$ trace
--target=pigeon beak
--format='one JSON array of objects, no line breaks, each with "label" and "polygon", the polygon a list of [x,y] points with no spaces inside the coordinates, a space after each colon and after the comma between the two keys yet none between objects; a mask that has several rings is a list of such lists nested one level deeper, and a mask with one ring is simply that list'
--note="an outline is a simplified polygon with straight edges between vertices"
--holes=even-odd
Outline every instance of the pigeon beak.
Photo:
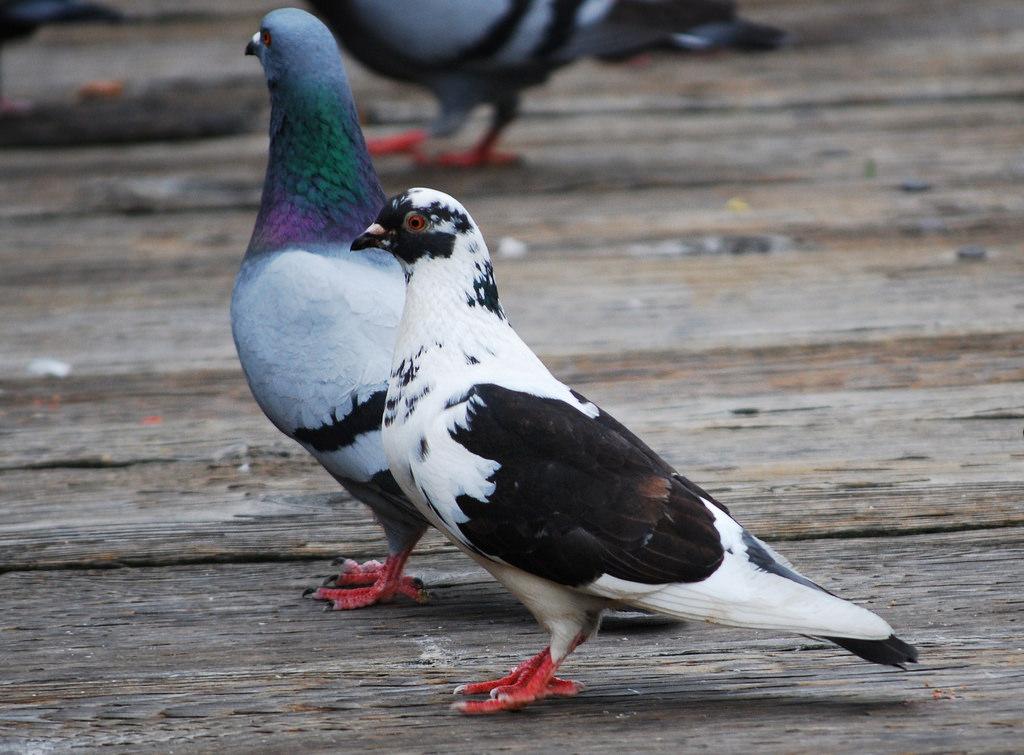
[{"label": "pigeon beak", "polygon": [[352,241],[351,248],[354,251],[360,251],[368,249],[381,249],[387,251],[391,251],[391,242],[393,239],[393,234],[389,234],[379,223],[373,223],[359,236]]},{"label": "pigeon beak", "polygon": [[259,36],[260,38],[259,32],[256,32],[247,44],[245,48],[245,55],[257,55],[257,51],[260,41]]}]

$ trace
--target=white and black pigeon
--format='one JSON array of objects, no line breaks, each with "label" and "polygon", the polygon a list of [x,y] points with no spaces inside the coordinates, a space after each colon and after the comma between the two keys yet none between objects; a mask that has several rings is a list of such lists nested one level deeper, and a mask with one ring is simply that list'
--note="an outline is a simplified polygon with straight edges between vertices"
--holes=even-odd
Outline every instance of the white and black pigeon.
[{"label": "white and black pigeon", "polygon": [[268,14],[245,50],[262,62],[271,98],[269,157],[258,217],[231,296],[231,323],[238,354],[254,398],[274,425],[312,454],[343,487],[369,506],[384,529],[389,548],[387,563],[344,561],[342,573],[313,594],[316,599],[332,601],[336,609],[365,607],[403,594],[420,601],[426,597],[418,580],[403,576],[405,561],[428,525],[397,486],[388,469],[379,432],[391,359],[404,298],[404,279],[398,263],[386,252],[352,253],[350,243],[374,217],[385,200],[366,148],[336,42],[327,28],[311,14],[297,9],[281,9]]},{"label": "white and black pigeon", "polygon": [[770,50],[784,44],[788,35],[777,29],[738,19],[732,0],[386,0],[311,0],[311,4],[332,27],[348,51],[367,67],[384,76],[428,87],[440,104],[440,113],[428,131],[420,129],[369,143],[373,155],[407,151],[426,163],[420,149],[427,136],[448,136],[459,129],[476,106],[487,103],[494,108],[492,124],[480,142],[468,152],[439,155],[431,161],[446,165],[465,166],[507,162],[515,157],[494,151],[501,132],[517,115],[520,90],[544,82],[553,71],[577,59],[587,57],[620,58],[658,47],[698,50],[730,47],[748,50]]},{"label": "white and black pigeon", "polygon": [[[78,0],[0,0],[0,50],[9,41],[30,36],[40,27],[53,24],[64,24],[90,22],[120,22],[124,17],[120,12],[95,3]],[[31,105],[23,102],[5,99],[0,94],[0,113],[18,113],[30,109]]]},{"label": "white and black pigeon", "polygon": [[501,306],[485,241],[468,212],[450,196],[428,189],[412,189],[393,198],[352,249],[385,248],[401,262],[409,281],[384,412],[384,446],[396,480],[425,517],[515,594],[550,634],[550,645],[500,680],[459,686],[456,693],[491,693],[491,700],[462,702],[458,707],[469,714],[519,708],[541,697],[576,694],[580,686],[553,676],[567,655],[596,632],[604,609],[630,606],[679,618],[796,633],[827,639],[871,662],[899,666],[917,659],[917,650],[896,637],[888,623],[870,611],[838,598],[801,575],[782,557],[743,528],[720,502],[676,471],[623,425],[554,377],[511,327]]}]

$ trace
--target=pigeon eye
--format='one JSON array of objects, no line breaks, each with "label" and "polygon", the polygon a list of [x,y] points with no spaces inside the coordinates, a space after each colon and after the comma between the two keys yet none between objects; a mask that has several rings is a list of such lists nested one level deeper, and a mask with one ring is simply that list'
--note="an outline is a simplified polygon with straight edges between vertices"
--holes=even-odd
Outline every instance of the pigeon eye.
[{"label": "pigeon eye", "polygon": [[272,36],[268,30],[265,29],[261,31],[261,40],[262,44],[266,47],[270,47],[272,43]]},{"label": "pigeon eye", "polygon": [[427,218],[422,214],[411,212],[405,217],[405,228],[411,232],[416,233],[424,231],[427,227],[428,223]]}]

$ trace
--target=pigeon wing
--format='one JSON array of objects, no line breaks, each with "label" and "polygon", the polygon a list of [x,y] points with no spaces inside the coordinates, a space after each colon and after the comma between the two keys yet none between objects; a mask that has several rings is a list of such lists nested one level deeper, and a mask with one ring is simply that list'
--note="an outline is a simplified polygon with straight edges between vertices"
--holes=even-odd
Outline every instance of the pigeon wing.
[{"label": "pigeon wing", "polygon": [[501,464],[491,477],[495,490],[483,500],[464,494],[456,500],[466,519],[458,524],[463,536],[475,549],[539,576],[572,586],[587,584],[606,574],[631,582],[650,584],[699,581],[712,574],[722,561],[723,551],[711,512],[700,499],[707,494],[677,473],[636,437],[603,411],[594,418],[566,402],[488,384],[475,386],[465,397],[469,405],[466,427],[456,427],[451,437],[472,453]]}]

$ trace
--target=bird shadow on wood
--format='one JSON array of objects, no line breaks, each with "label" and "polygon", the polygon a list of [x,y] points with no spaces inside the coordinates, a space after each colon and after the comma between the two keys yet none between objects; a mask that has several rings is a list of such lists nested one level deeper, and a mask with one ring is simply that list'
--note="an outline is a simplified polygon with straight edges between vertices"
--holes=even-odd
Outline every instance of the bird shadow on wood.
[{"label": "bird shadow on wood", "polygon": [[646,685],[627,685],[613,690],[602,686],[588,687],[577,697],[549,701],[524,709],[525,714],[584,716],[614,712],[617,718],[662,720],[669,715],[677,723],[691,718],[695,725],[708,726],[718,721],[724,723],[748,720],[790,719],[805,716],[809,706],[813,706],[816,718],[838,720],[871,716],[905,716],[920,708],[917,702],[885,695],[859,695],[854,699],[848,692],[841,698],[827,698],[818,690],[802,692],[795,689],[791,692],[775,688],[768,697],[765,692],[741,694],[725,686],[709,689],[703,686],[653,691]]}]

